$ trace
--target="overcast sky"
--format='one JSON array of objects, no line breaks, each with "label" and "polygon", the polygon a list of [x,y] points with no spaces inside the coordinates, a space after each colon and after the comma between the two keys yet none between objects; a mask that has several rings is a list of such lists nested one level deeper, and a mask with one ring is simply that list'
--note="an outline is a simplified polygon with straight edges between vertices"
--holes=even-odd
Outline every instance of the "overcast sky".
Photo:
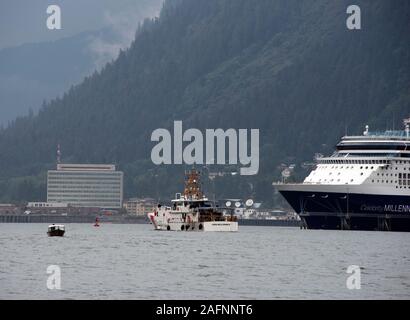
[{"label": "overcast sky", "polygon": [[[122,28],[124,32],[129,32],[130,36],[134,34],[138,21],[145,17],[150,17],[158,15],[163,0],[0,0],[0,49],[30,42],[37,42],[50,41],[77,34],[83,31],[96,30],[108,25],[116,25]],[[48,16],[46,12],[48,6],[53,4],[60,5],[62,16],[62,30],[49,30],[46,26],[46,21]]]}]

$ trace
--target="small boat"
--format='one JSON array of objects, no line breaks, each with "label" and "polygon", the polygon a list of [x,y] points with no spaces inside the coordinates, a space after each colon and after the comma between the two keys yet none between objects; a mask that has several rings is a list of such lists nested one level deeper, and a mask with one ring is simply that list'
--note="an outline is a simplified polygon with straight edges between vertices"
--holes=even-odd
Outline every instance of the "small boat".
[{"label": "small boat", "polygon": [[64,225],[60,225],[52,224],[53,225],[49,225],[47,234],[51,237],[55,236],[59,236],[60,237],[64,236],[65,231],[65,227]]},{"label": "small boat", "polygon": [[95,222],[94,227],[99,227],[100,225],[99,224],[99,220],[97,216]]}]

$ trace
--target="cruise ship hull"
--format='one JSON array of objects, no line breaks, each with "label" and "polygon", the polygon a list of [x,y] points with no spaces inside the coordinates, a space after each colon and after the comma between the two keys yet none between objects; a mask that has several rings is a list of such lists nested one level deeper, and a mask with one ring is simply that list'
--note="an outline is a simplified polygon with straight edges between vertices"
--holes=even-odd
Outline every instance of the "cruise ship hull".
[{"label": "cruise ship hull", "polygon": [[341,187],[330,192],[322,192],[318,187],[303,185],[287,185],[277,186],[279,191],[301,218],[302,227],[310,229],[358,230],[401,231],[410,231],[410,197],[403,195],[386,195],[374,193],[356,193],[345,190]]}]

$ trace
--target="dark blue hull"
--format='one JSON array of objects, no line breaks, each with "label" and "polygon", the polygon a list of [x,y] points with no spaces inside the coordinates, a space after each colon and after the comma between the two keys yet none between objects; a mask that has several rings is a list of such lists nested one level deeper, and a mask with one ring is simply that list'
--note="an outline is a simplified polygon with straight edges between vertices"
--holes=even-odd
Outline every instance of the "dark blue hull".
[{"label": "dark blue hull", "polygon": [[401,231],[410,231],[410,197],[406,196],[379,195],[363,194],[351,194],[316,192],[288,191],[279,191],[302,219],[302,227],[310,229],[360,230]]}]

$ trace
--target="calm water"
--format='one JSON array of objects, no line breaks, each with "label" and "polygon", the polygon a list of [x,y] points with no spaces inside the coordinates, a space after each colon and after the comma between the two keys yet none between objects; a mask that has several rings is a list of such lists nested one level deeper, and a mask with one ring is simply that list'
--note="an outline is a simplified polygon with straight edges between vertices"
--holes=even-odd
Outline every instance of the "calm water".
[{"label": "calm water", "polygon": [[[151,225],[123,225],[103,224],[99,229],[87,224],[67,224],[65,238],[50,238],[46,236],[47,224],[0,224],[0,299],[228,299],[394,299],[410,299],[410,233],[398,233],[300,230],[296,228],[266,227],[240,227],[239,233],[210,233],[158,232],[151,230]],[[347,269],[348,265],[359,265],[361,269],[361,290],[350,290],[346,289]],[[61,269],[61,290],[50,290],[46,288],[47,275],[46,270],[49,265],[58,265]]]}]

